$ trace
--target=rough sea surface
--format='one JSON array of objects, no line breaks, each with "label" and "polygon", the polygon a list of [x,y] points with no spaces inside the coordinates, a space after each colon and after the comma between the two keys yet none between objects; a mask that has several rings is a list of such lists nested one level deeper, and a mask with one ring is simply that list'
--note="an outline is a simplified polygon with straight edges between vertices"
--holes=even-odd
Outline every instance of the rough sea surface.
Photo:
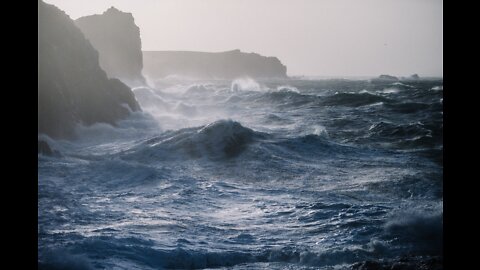
[{"label": "rough sea surface", "polygon": [[184,81],[176,79],[156,80],[151,88],[135,88],[134,92],[143,110],[113,126],[102,124],[77,128],[78,138],[74,140],[53,140],[40,134],[59,154],[52,156],[38,154],[38,243],[39,267],[48,269],[349,269],[356,263],[364,261],[392,260],[408,256],[443,256],[443,80],[429,80],[394,82],[373,82],[366,80],[255,80],[244,78],[233,81]]}]

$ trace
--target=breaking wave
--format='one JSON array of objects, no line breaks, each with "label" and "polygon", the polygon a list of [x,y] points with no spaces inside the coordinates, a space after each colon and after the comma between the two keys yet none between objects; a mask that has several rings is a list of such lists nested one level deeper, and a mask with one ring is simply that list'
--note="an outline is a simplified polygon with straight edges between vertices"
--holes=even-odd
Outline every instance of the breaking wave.
[{"label": "breaking wave", "polygon": [[[375,82],[364,80],[254,80],[250,78],[205,81],[193,79],[168,78],[150,81],[155,87],[137,87],[132,90],[143,111],[134,113],[113,125],[100,123],[88,126],[79,125],[73,140],[55,140],[44,135],[38,135],[39,145],[46,152],[38,154],[38,252],[40,269],[200,269],[211,268],[234,269],[336,269],[351,268],[353,263],[383,260],[397,260],[403,256],[423,256],[427,259],[443,255],[443,81],[439,80],[412,80],[407,83]],[[49,155],[48,149],[58,151],[59,155]]]}]

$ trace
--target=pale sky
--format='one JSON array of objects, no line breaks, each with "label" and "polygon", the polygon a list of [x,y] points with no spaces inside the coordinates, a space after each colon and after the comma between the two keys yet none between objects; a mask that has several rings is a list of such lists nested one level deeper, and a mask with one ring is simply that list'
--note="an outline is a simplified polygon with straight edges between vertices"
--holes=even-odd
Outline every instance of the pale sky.
[{"label": "pale sky", "polygon": [[288,75],[333,76],[376,76],[383,74],[406,76],[416,73],[422,76],[443,76],[443,0],[226,0],[43,0],[62,9],[73,19],[92,14],[100,14],[113,5],[122,11],[132,13],[140,30],[143,50],[178,50],[216,52],[238,49],[244,52],[254,52],[267,56],[276,56],[286,65]]}]

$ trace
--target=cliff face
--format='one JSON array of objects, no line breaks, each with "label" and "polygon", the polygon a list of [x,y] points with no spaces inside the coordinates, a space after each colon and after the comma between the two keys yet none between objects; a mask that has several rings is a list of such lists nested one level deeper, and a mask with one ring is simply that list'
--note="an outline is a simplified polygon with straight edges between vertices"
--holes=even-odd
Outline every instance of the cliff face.
[{"label": "cliff face", "polygon": [[143,64],[141,46],[140,31],[131,13],[124,13],[113,7],[112,7],[100,15],[94,15],[82,17],[75,21],[76,24],[99,53],[100,66],[105,70],[108,76],[112,78],[117,78],[121,80],[132,87],[146,84],[142,72]]},{"label": "cliff face", "polygon": [[154,78],[162,78],[170,75],[174,75],[204,79],[232,79],[243,76],[247,76],[255,78],[283,78],[287,77],[286,68],[276,57],[265,57],[255,53],[244,53],[239,50],[216,53],[199,52],[177,51],[144,51],[143,54],[144,67],[143,71],[145,75]]},{"label": "cliff face", "polygon": [[87,40],[71,19],[63,11],[52,5],[39,1],[38,6],[38,133],[44,133],[55,138],[67,138],[72,136],[75,124],[80,123],[87,125],[99,122],[114,124],[118,120],[126,116],[132,111],[141,110],[130,88],[125,85],[117,79],[108,79],[105,72],[100,68],[98,60],[98,53]]}]

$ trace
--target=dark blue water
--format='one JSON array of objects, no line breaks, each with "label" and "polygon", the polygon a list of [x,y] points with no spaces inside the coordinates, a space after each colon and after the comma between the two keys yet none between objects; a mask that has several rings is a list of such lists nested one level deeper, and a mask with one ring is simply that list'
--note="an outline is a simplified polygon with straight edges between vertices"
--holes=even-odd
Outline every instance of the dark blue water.
[{"label": "dark blue water", "polygon": [[39,265],[45,268],[91,269],[343,269],[358,261],[394,258],[410,254],[430,256],[441,255],[443,224],[443,81],[425,80],[395,83],[354,80],[281,80],[259,81],[241,79],[233,81],[186,81],[162,80],[155,82],[155,87],[133,89],[144,111],[133,115],[115,127],[104,124],[78,128],[78,139],[71,141],[55,141],[43,136],[62,156],[38,156],[39,179],[38,240]]}]

